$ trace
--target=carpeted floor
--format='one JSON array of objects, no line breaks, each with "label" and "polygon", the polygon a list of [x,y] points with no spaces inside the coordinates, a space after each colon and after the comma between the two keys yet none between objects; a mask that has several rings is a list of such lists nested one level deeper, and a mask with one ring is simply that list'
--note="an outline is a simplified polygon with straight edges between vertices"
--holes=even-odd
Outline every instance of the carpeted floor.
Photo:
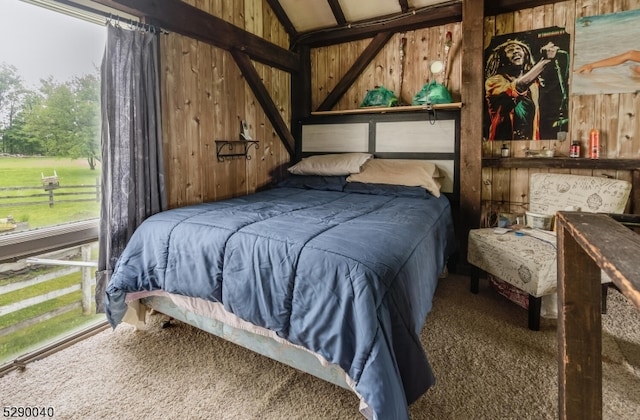
[{"label": "carpeted floor", "polygon": [[[12,371],[0,379],[0,405],[5,406],[52,406],[60,419],[255,419],[363,419],[358,410],[358,400],[351,392],[256,354],[184,324],[175,324],[169,329],[160,329],[161,317],[156,315],[146,330],[137,331],[126,325],[100,333],[82,342],[30,365],[23,371]],[[504,299],[482,282],[479,295],[468,292],[468,278],[451,275],[439,284],[432,309],[422,334],[422,341],[435,371],[438,383],[410,407],[411,419],[557,419],[557,352],[555,320],[543,320],[540,332],[527,330],[527,312]],[[622,295],[613,290],[609,293],[608,314],[603,315],[603,394],[605,419],[637,419],[640,412],[640,315]]]}]

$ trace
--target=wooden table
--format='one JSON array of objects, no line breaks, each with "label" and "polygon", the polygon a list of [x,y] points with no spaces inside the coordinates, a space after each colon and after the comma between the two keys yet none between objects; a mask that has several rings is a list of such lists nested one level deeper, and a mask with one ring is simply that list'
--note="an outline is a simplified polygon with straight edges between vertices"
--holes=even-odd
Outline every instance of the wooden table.
[{"label": "wooden table", "polygon": [[558,309],[559,419],[602,419],[602,372],[601,357],[602,345],[600,269],[604,270],[623,294],[640,310],[640,235],[616,220],[640,222],[640,217],[632,215],[611,215],[562,211],[557,213],[558,249]]}]

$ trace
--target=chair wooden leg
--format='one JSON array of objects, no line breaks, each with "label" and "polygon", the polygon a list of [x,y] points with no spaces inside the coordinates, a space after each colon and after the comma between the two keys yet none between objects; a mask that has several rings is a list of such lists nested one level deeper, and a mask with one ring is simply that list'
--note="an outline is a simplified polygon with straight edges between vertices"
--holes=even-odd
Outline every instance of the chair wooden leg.
[{"label": "chair wooden leg", "polygon": [[540,322],[541,304],[542,298],[529,295],[528,302],[528,329],[535,331],[539,331],[540,327]]},{"label": "chair wooden leg", "polygon": [[470,291],[475,294],[478,294],[479,290],[479,280],[480,270],[478,267],[471,265],[470,276]]},{"label": "chair wooden leg", "polygon": [[607,311],[607,297],[608,293],[609,283],[606,283],[601,285],[601,313],[606,315]]}]

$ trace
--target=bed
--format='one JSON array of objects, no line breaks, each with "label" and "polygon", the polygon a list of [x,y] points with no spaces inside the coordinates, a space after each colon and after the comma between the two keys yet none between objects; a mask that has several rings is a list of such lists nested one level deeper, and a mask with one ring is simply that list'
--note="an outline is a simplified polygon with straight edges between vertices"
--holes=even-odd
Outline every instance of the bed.
[{"label": "bed", "polygon": [[[409,419],[408,406],[434,384],[435,378],[419,338],[441,273],[456,247],[450,197],[440,191],[449,169],[426,159],[383,159],[368,153],[341,151],[319,157],[355,157],[357,169],[318,171],[296,173],[290,168],[291,176],[272,189],[237,198],[168,210],[148,218],[135,232],[117,264],[107,289],[106,307],[108,319],[114,328],[122,321],[138,323],[151,308],[351,390],[360,398],[360,410],[365,417],[379,419]],[[426,181],[410,186],[402,180],[415,164]],[[387,171],[395,165],[403,169],[383,183],[376,182],[380,170]],[[301,160],[308,165],[315,155]]]}]

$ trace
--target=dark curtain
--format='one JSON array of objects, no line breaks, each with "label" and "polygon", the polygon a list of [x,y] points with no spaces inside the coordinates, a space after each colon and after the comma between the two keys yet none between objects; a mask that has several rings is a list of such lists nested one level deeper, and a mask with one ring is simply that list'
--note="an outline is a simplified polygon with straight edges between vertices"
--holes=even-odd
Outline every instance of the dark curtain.
[{"label": "dark curtain", "polygon": [[99,241],[99,252],[96,291],[97,312],[104,312],[105,290],[117,260],[134,231],[144,219],[167,208],[164,182],[159,82],[158,34],[147,31],[125,29],[118,26],[108,25],[107,43],[101,69],[102,137],[102,196]]}]

